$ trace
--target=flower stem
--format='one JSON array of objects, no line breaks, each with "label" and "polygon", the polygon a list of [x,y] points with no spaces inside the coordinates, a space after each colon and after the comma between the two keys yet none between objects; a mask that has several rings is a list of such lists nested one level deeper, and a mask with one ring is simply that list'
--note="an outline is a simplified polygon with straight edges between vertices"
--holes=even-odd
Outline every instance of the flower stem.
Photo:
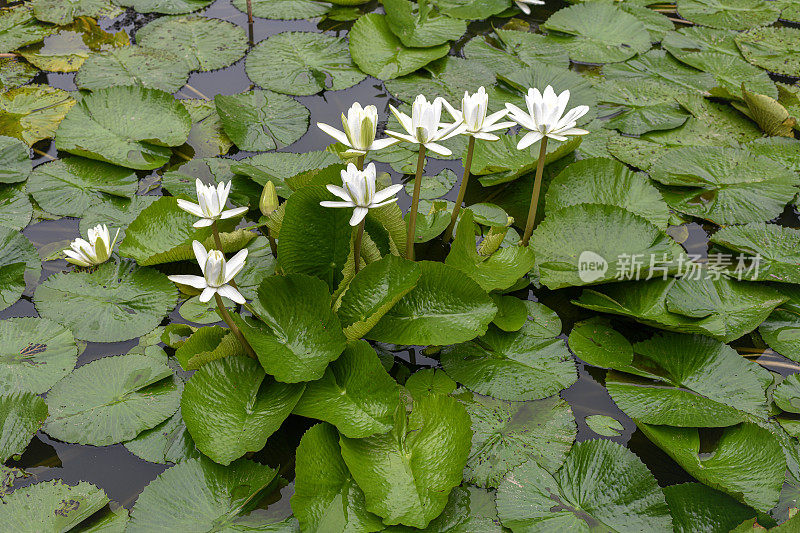
[{"label": "flower stem", "polygon": [[448,242],[451,240],[456,222],[464,199],[468,182],[470,176],[470,172],[475,140],[475,136],[470,136],[466,156],[464,163],[464,171],[454,209],[452,214],[450,223],[444,235],[444,242]]},{"label": "flower stem", "polygon": [[414,260],[415,227],[416,223],[419,200],[421,185],[421,177],[425,159],[426,149],[424,145],[419,144],[419,153],[414,184],[411,208],[409,214],[410,215],[407,233],[406,256],[407,259]]},{"label": "flower stem", "polygon": [[365,158],[366,154],[364,154],[357,157],[356,166],[358,170],[363,171]]},{"label": "flower stem", "polygon": [[533,232],[541,186],[546,153],[547,137],[543,137],[540,142],[540,150],[531,201],[529,208],[528,216],[525,230],[521,244],[526,247]]},{"label": "flower stem", "polygon": [[215,219],[212,223],[212,229],[216,248],[220,251],[224,253],[220,235],[218,228],[217,222]]},{"label": "flower stem", "polygon": [[257,360],[257,356],[249,343],[247,342],[239,328],[237,327],[225,306],[224,305],[222,299],[218,293],[215,293],[215,299],[219,313],[223,319],[242,345],[247,353],[250,357]]},{"label": "flower stem", "polygon": [[356,275],[360,269],[360,255],[361,251],[362,239],[364,231],[365,224],[365,220],[362,220],[359,224],[357,228],[356,238],[354,244],[354,268]]},{"label": "flower stem", "polygon": [[251,47],[254,46],[254,23],[252,9],[252,0],[246,0],[246,5],[248,21],[249,46]]}]

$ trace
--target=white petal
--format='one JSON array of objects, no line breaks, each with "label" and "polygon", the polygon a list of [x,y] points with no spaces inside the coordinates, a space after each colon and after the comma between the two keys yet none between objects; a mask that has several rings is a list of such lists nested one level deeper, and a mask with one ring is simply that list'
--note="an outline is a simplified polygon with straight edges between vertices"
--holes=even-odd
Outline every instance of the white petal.
[{"label": "white petal", "polygon": [[193,224],[193,227],[198,228],[210,226],[213,224],[214,220],[210,219],[201,219],[199,220]]},{"label": "white petal", "polygon": [[398,139],[388,138],[383,139],[376,139],[369,148],[369,150],[379,150],[398,143],[399,141]]},{"label": "white petal", "polygon": [[500,140],[498,136],[491,133],[483,132],[478,132],[473,135],[476,139],[479,139],[489,141],[495,141]]},{"label": "white petal", "polygon": [[321,130],[329,135],[338,141],[350,147],[349,141],[345,133],[330,126],[326,124],[317,122],[317,125]]},{"label": "white petal", "polygon": [[452,151],[450,149],[438,144],[434,143],[425,143],[424,146],[429,150],[440,155],[444,156],[448,156],[452,155]]},{"label": "white petal", "polygon": [[384,201],[398,193],[403,187],[401,184],[395,184],[385,188],[380,191],[376,192],[373,199],[373,203],[379,203]]},{"label": "white petal", "polygon": [[237,216],[242,215],[247,212],[249,208],[245,206],[246,207],[241,207],[223,211],[220,215],[220,219],[225,219],[232,218]]},{"label": "white petal", "polygon": [[385,201],[379,203],[375,203],[371,204],[370,208],[376,208],[396,202],[398,200],[395,196]]},{"label": "white petal", "polygon": [[221,296],[229,299],[238,304],[242,304],[246,303],[246,299],[232,286],[227,284],[218,288],[217,291]]},{"label": "white petal", "polygon": [[195,239],[192,243],[193,250],[197,261],[199,264],[202,270],[204,269],[208,254],[202,243],[196,240]]},{"label": "white petal", "polygon": [[207,285],[204,277],[197,276],[191,275],[172,275],[167,278],[176,283],[186,285],[196,288],[201,289],[205,289]]},{"label": "white petal", "polygon": [[334,185],[328,184],[326,187],[328,191],[345,201],[350,201],[352,200],[347,190],[340,187]]},{"label": "white petal", "polygon": [[197,204],[181,199],[177,199],[178,207],[187,212],[193,215],[201,217],[205,216],[200,206]]},{"label": "white petal", "polygon": [[347,208],[356,206],[357,205],[350,201],[343,202],[341,201],[321,201],[319,205],[323,207],[336,208]]},{"label": "white petal", "polygon": [[245,263],[246,258],[248,254],[248,250],[245,248],[236,253],[225,265],[225,283],[227,283],[237,275],[242,269]]},{"label": "white petal", "polygon": [[540,131],[532,131],[523,136],[520,140],[517,145],[517,149],[520,150],[527,148],[535,143],[541,139],[542,139],[543,135]]},{"label": "white petal", "polygon": [[203,290],[203,291],[199,297],[199,300],[204,303],[208,302],[214,295],[217,291],[217,289],[212,287],[208,287]]},{"label": "white petal", "polygon": [[[413,126],[411,117],[401,112],[395,108],[390,103],[390,110],[397,119],[401,126],[409,133],[413,133]],[[386,133],[389,134],[388,130]]]},{"label": "white petal", "polygon": [[349,222],[350,226],[357,226],[366,216],[369,210],[365,207],[355,207],[351,218]]},{"label": "white petal", "polygon": [[412,143],[417,143],[419,142],[416,137],[412,136],[387,130],[384,132],[391,137],[395,138],[395,139],[404,141]]},{"label": "white petal", "polygon": [[78,253],[72,250],[64,250],[64,254],[67,256],[66,259],[68,262],[76,265],[86,267],[91,266],[91,262],[81,254]]},{"label": "white petal", "polygon": [[589,131],[583,129],[577,128],[570,128],[570,129],[559,131],[559,133],[566,136],[573,135],[586,135],[590,133]]},{"label": "white petal", "polygon": [[553,133],[548,133],[546,136],[549,138],[559,141],[566,141],[568,137],[561,135],[560,135]]}]

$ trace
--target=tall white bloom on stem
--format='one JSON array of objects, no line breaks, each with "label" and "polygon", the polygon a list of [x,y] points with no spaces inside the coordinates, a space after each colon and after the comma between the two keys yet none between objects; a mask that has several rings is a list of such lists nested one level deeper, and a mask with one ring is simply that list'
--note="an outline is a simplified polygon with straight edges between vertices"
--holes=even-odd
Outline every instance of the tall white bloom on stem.
[{"label": "tall white bloom on stem", "polygon": [[536,142],[541,141],[534,186],[524,235],[521,242],[522,246],[527,246],[534,226],[546,155],[546,149],[548,137],[557,141],[566,141],[568,136],[589,134],[587,130],[576,128],[577,120],[584,116],[589,110],[588,106],[582,105],[575,107],[564,114],[571,94],[568,89],[557,95],[552,87],[548,85],[542,94],[537,88],[530,88],[525,98],[527,109],[527,113],[513,104],[506,103],[510,118],[526,129],[531,130],[518,141],[517,149],[522,150],[527,148]]},{"label": "tall white bloom on stem", "polygon": [[343,132],[329,125],[318,121],[317,125],[321,130],[349,148],[344,153],[350,155],[363,156],[369,151],[382,149],[398,142],[397,140],[392,138],[382,139],[376,139],[378,119],[377,108],[373,105],[362,106],[356,101],[349,109],[346,116],[342,114],[341,118],[343,127]]},{"label": "tall white bloom on stem", "polygon": [[204,303],[208,301],[217,294],[240,304],[244,304],[246,300],[230,283],[237,274],[242,270],[248,253],[248,249],[242,249],[227,262],[224,255],[220,250],[207,251],[199,241],[193,241],[192,245],[198,263],[204,276],[184,275],[176,275],[168,276],[172,282],[191,286],[202,290],[199,300]]},{"label": "tall white bloom on stem", "polygon": [[545,5],[545,2],[541,0],[515,0],[515,3],[524,14],[529,15],[531,12],[530,5]]},{"label": "tall white bloom on stem", "polygon": [[354,250],[355,272],[359,272],[360,264],[360,255],[361,245],[364,229],[364,221],[369,209],[380,207],[394,202],[398,199],[394,196],[403,186],[399,184],[391,185],[380,191],[376,191],[376,172],[375,165],[371,162],[362,172],[354,164],[350,163],[346,169],[341,171],[341,176],[343,183],[343,188],[328,184],[326,189],[343,200],[339,201],[323,201],[319,204],[324,207],[339,208],[355,208],[349,222],[351,226],[357,226]]},{"label": "tall white bloom on stem", "polygon": [[508,129],[516,124],[512,122],[498,122],[501,118],[505,117],[508,111],[504,109],[487,116],[488,108],[488,97],[484,87],[480,87],[478,91],[471,95],[466,91],[461,103],[461,110],[457,110],[445,100],[441,100],[447,110],[460,125],[457,129],[458,134],[468,135],[469,139],[466,156],[463,163],[464,171],[454,209],[451,215],[451,221],[444,235],[445,242],[450,240],[461,208],[469,179],[475,139],[490,141],[496,141],[500,138],[491,132]]},{"label": "tall white bloom on stem", "polygon": [[442,156],[448,156],[452,154],[451,150],[437,143],[458,134],[459,121],[449,124],[442,124],[441,119],[441,112],[444,100],[440,98],[435,99],[433,103],[428,102],[425,96],[420,94],[416,98],[412,106],[412,113],[410,117],[390,105],[390,109],[407,133],[400,133],[387,130],[386,134],[399,140],[419,145],[419,151],[411,206],[408,213],[409,217],[406,250],[406,258],[414,260],[414,253],[415,231],[421,184],[421,177],[427,149]]},{"label": "tall white bloom on stem", "polygon": [[113,239],[110,238],[110,233],[106,225],[102,224],[88,230],[88,241],[81,238],[76,238],[70,245],[70,249],[63,250],[68,262],[79,266],[86,267],[102,264],[108,260],[118,237],[120,231],[118,228]]},{"label": "tall white bloom on stem", "polygon": [[206,186],[200,179],[196,179],[196,187],[198,204],[193,203],[182,199],[177,200],[178,206],[183,210],[194,215],[202,218],[192,225],[197,228],[210,226],[217,220],[221,220],[231,218],[243,214],[248,211],[248,207],[242,207],[226,210],[225,208],[232,184],[232,181],[220,183],[217,186],[211,185]]}]

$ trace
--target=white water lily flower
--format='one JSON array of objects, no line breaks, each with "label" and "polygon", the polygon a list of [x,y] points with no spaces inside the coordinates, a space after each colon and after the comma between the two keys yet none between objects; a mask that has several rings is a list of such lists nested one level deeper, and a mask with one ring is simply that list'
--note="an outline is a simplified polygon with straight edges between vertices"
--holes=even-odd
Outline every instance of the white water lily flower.
[{"label": "white water lily flower", "polygon": [[397,110],[394,106],[390,105],[390,109],[401,125],[406,130],[406,134],[386,130],[386,134],[396,139],[425,146],[429,150],[443,156],[448,156],[452,154],[451,150],[436,143],[458,134],[457,128],[461,125],[458,121],[452,124],[441,124],[441,111],[443,99],[438,98],[432,103],[428,102],[425,96],[420,94],[416,98],[412,106],[412,113],[411,117]]},{"label": "white water lily flower", "polygon": [[220,183],[217,186],[211,185],[206,186],[200,179],[196,179],[196,187],[198,204],[193,203],[182,199],[177,200],[178,206],[183,210],[201,218],[201,219],[192,225],[197,228],[209,226],[216,220],[228,219],[245,213],[249,207],[241,207],[228,210],[224,210],[232,184],[232,181]]},{"label": "white water lily flower", "polygon": [[368,105],[364,108],[356,101],[349,109],[346,116],[342,114],[341,118],[344,131],[340,131],[324,123],[316,123],[320,129],[349,148],[345,153],[351,155],[364,155],[368,151],[382,149],[398,142],[397,140],[390,138],[376,140],[378,117],[377,108],[373,105]]},{"label": "white water lily flower", "polygon": [[560,141],[566,141],[569,135],[584,135],[589,133],[587,130],[576,128],[577,120],[586,114],[589,110],[589,106],[581,105],[576,107],[564,114],[570,95],[569,89],[557,95],[549,84],[542,95],[538,89],[530,88],[525,98],[528,110],[528,114],[512,104],[506,103],[510,118],[525,128],[531,131],[521,138],[517,146],[519,150],[526,148],[545,137]]},{"label": "white water lily flower", "polygon": [[343,187],[327,185],[327,189],[343,201],[323,201],[319,204],[324,207],[341,208],[355,207],[349,224],[356,227],[366,216],[369,209],[376,208],[396,201],[398,199],[394,196],[403,186],[399,184],[392,185],[380,191],[376,191],[376,170],[373,163],[368,164],[364,171],[359,171],[354,164],[350,163],[346,170],[341,171]]},{"label": "white water lily flower", "polygon": [[118,229],[113,239],[110,238],[110,233],[106,225],[102,224],[88,230],[88,241],[81,238],[75,239],[70,245],[71,249],[64,250],[67,262],[80,266],[87,267],[102,264],[108,260],[118,237],[120,229]]},{"label": "white water lily flower", "polygon": [[204,303],[209,301],[216,293],[239,304],[244,304],[246,300],[233,286],[229,285],[230,281],[242,270],[248,253],[248,249],[242,249],[227,262],[224,255],[220,250],[207,251],[199,241],[193,241],[192,245],[197,261],[204,276],[184,275],[172,275],[167,277],[173,282],[190,286],[202,290],[199,300]]},{"label": "white water lily flower", "polygon": [[460,112],[442,98],[442,102],[457,123],[462,123],[457,129],[458,134],[466,134],[476,138],[491,141],[499,140],[498,136],[489,132],[507,129],[515,125],[514,122],[495,123],[509,113],[505,109],[492,114],[487,117],[488,103],[488,97],[482,85],[477,92],[472,95],[465,91]]},{"label": "white water lily flower", "polygon": [[545,5],[545,2],[541,0],[515,0],[515,3],[524,14],[529,15],[531,12],[529,5]]}]

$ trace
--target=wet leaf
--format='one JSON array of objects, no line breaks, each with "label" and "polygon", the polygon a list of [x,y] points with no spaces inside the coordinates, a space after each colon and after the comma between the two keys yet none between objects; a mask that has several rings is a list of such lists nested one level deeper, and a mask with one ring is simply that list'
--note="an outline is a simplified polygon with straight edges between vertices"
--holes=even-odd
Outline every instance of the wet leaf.
[{"label": "wet leaf", "polygon": [[56,130],[71,108],[75,105],[75,101],[66,91],[48,86],[38,85],[26,85],[0,94],[0,128],[7,136],[18,138],[31,145],[40,140],[51,138],[55,135]]},{"label": "wet leaf", "polygon": [[103,490],[87,482],[80,482],[73,486],[65,484],[62,480],[57,479],[29,485],[16,490],[4,498],[4,504],[0,506],[0,520],[6,526],[20,533],[31,533],[45,531],[70,531],[107,504],[109,499]]},{"label": "wet leaf", "polygon": [[289,97],[269,91],[256,90],[251,92],[234,95],[217,95],[214,100],[224,131],[240,149],[252,151],[265,151],[290,145],[302,137],[308,129],[309,112],[306,107]]},{"label": "wet leaf", "polygon": [[47,417],[47,406],[42,398],[27,392],[8,395],[0,395],[0,464],[4,463],[11,457],[21,455],[35,434],[41,427]]}]

